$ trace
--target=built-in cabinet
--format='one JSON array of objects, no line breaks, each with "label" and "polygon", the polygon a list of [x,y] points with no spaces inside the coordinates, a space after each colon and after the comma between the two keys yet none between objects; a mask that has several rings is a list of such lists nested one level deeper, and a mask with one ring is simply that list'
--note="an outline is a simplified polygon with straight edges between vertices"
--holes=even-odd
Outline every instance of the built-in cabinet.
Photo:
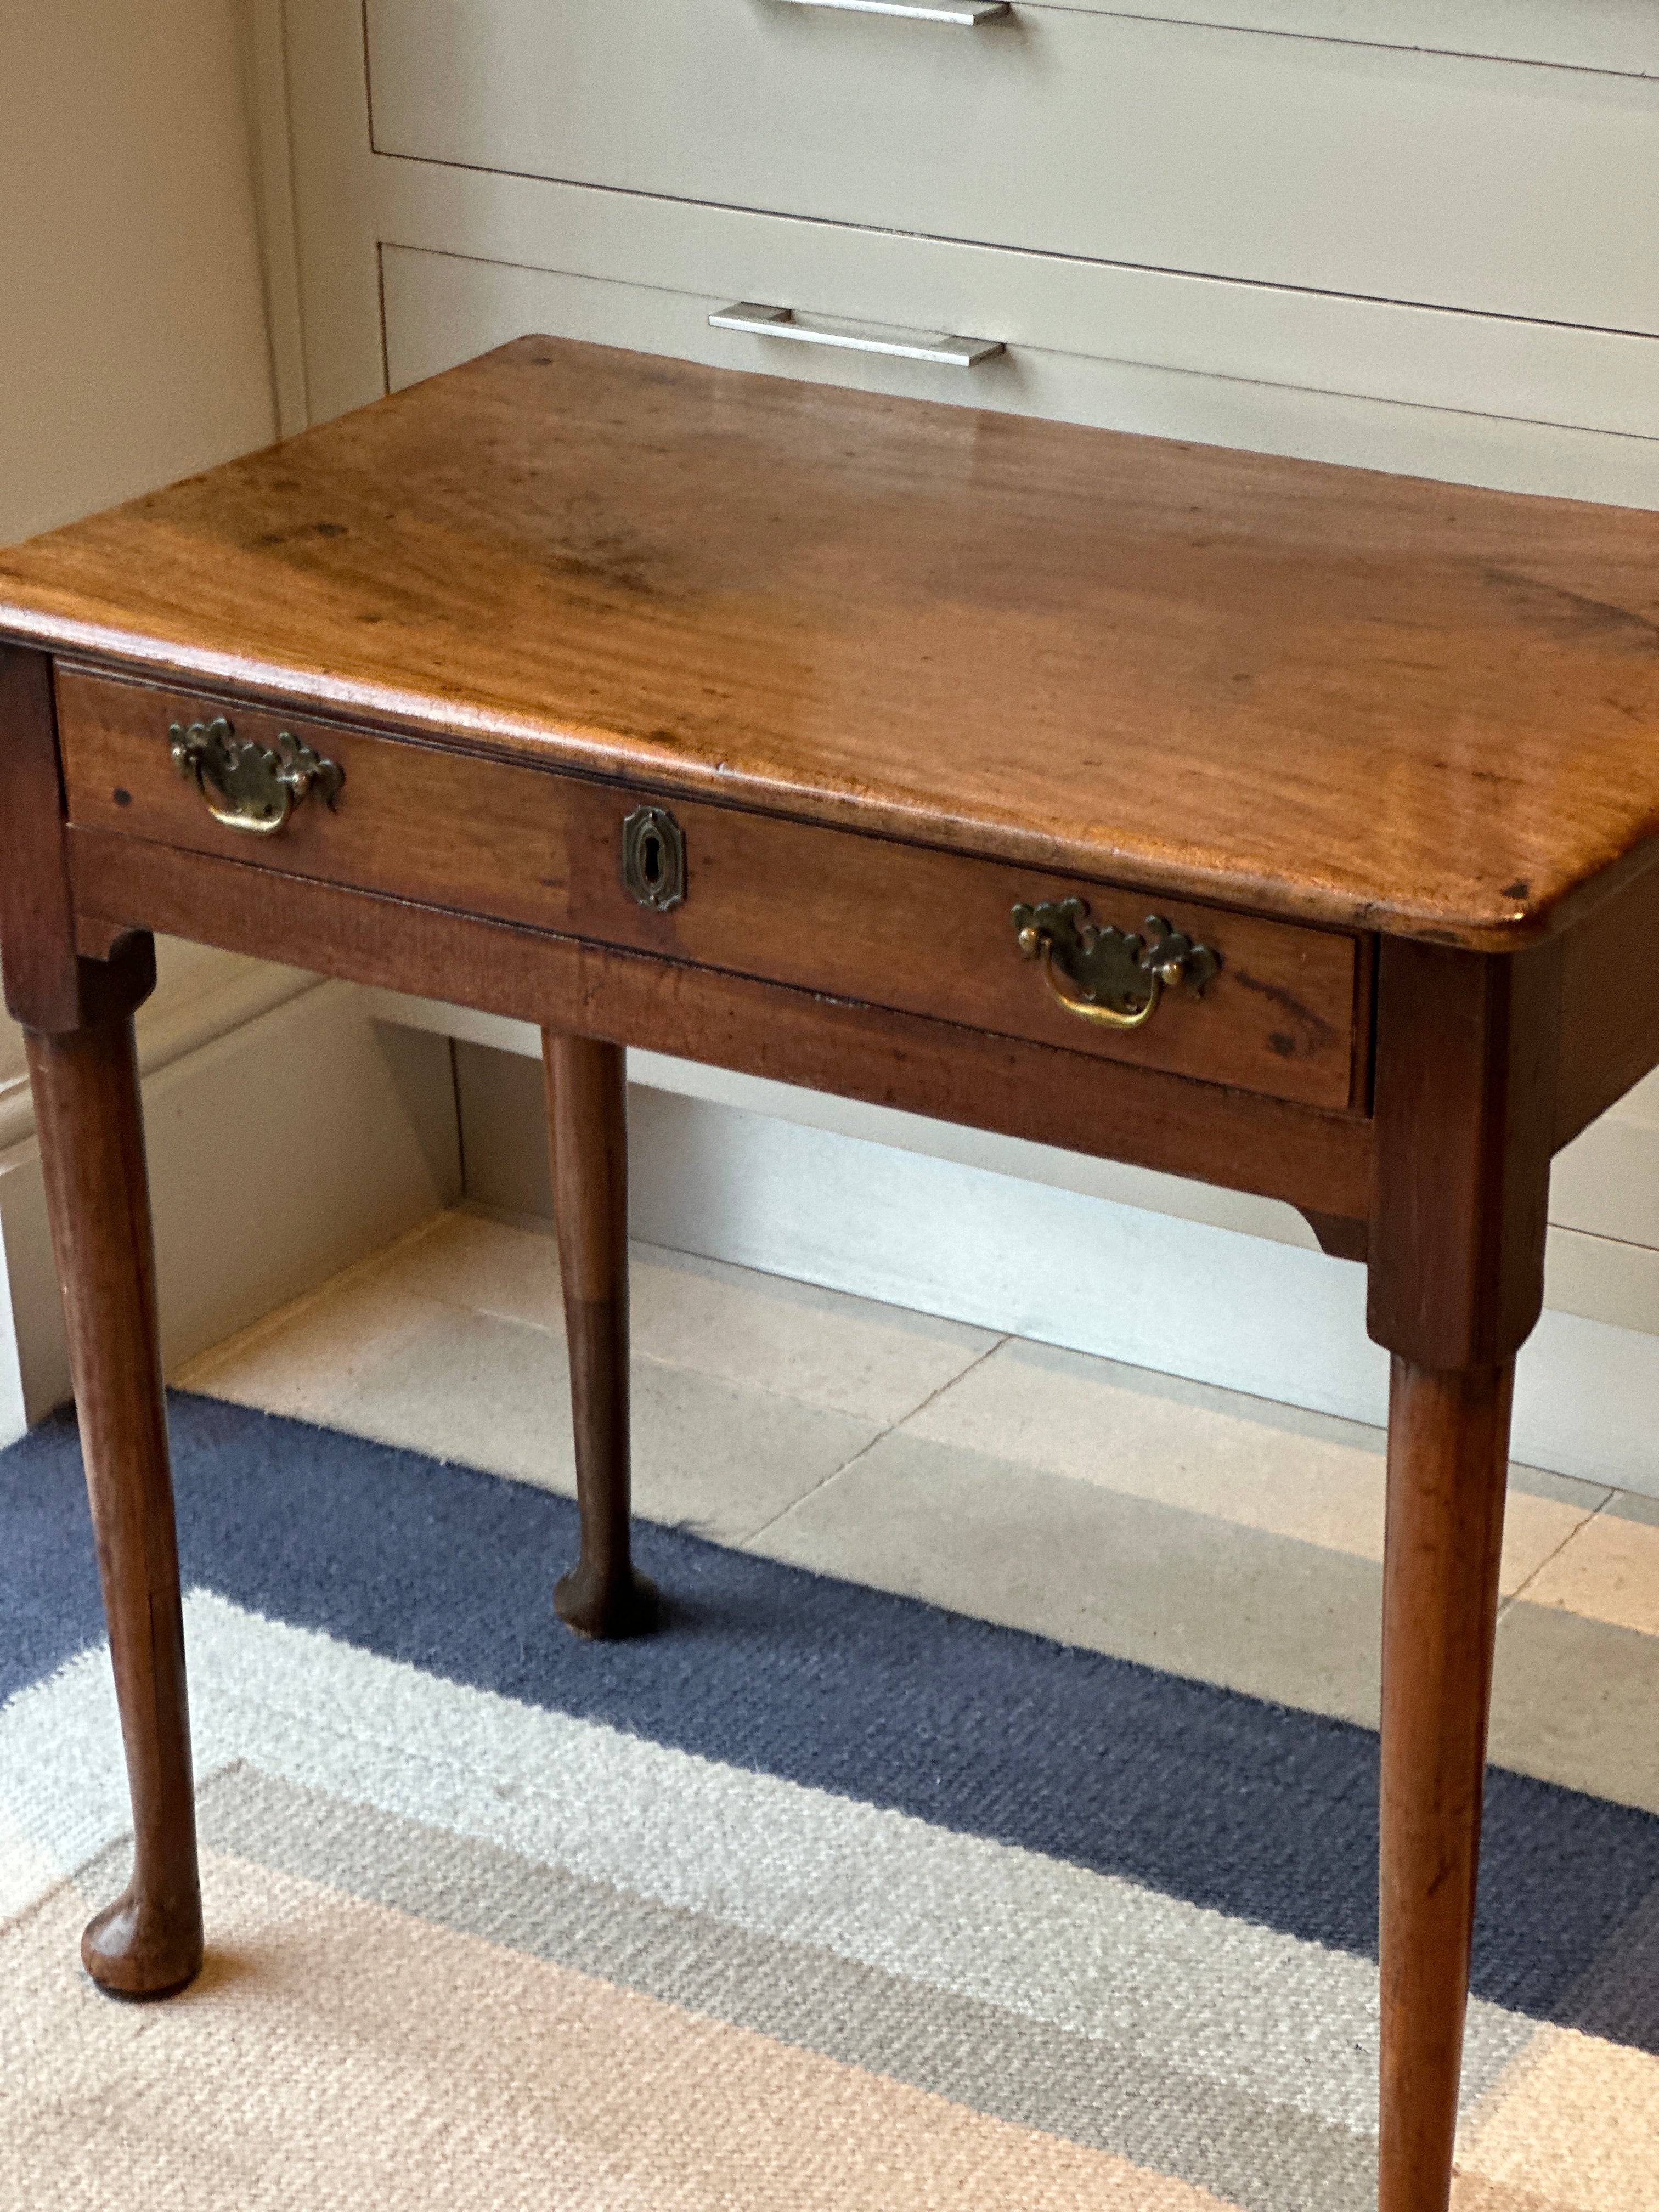
[{"label": "built-in cabinet", "polygon": [[[1158,0],[1138,6],[1019,4],[979,23],[768,0],[253,0],[265,234],[274,246],[273,336],[287,421],[325,417],[532,329],[760,371],[1561,495],[1659,506],[1659,17],[1648,0]],[[1659,1394],[1659,1091],[1647,1085],[1567,1152],[1557,1173],[1550,1296],[1557,1311],[1610,1325],[1603,1370],[1648,1361]],[[744,1109],[847,1142],[895,1140],[919,1162],[961,1159],[963,1141],[711,1079],[641,1063],[653,1085],[699,1098],[694,1181],[743,1173],[710,1152],[746,1142]],[[1066,1202],[1151,1207],[1168,1222],[1172,1311],[1194,1226],[1272,1239],[1228,1267],[1307,1239],[1283,1212],[1091,1165]],[[838,1279],[857,1275],[842,1220],[823,1229],[773,1145],[768,1189],[747,1206],[744,1255]],[[927,1242],[923,1165],[907,1225],[902,1162],[883,1182],[886,1258]],[[1000,344],[972,368],[866,349],[946,337]],[[1318,1344],[1259,1372],[1261,1389],[1309,1397]],[[975,1138],[974,1169],[1065,1182],[1053,1167]],[[710,323],[736,303],[792,313],[795,337]],[[1044,1202],[1054,1279],[1076,1309],[1076,1270],[1061,1264],[1067,1216]],[[1040,1300],[1006,1316],[1008,1326],[1066,1336]],[[1348,1297],[1342,1263],[1297,1254],[1331,1274],[1333,1311]],[[1145,1221],[1139,1248],[1156,1269],[1157,1221]],[[1358,1412],[1375,1377],[1334,1394]],[[754,1225],[768,1202],[780,1214],[772,1243]]]}]

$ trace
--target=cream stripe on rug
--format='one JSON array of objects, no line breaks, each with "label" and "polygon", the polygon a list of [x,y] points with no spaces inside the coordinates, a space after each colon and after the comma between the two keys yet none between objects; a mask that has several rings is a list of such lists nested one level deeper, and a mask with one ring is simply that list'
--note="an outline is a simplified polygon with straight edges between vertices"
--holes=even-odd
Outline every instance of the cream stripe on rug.
[{"label": "cream stripe on rug", "polygon": [[[671,1906],[368,1807],[342,1802],[242,1765],[226,1771],[202,1794],[202,1835],[210,1846],[586,1972],[939,2094],[969,2108],[1087,2145],[1252,2205],[1315,2202],[1329,2212],[1361,2211],[1374,2193],[1375,2141],[1163,2058],[1136,2039],[1084,2036],[800,1944],[744,1931],[727,1921]],[[104,1888],[115,1889],[125,1869],[123,1854],[106,1854]],[[1125,1981],[1145,1978],[1149,1962],[1124,1958]]]},{"label": "cream stripe on rug", "polygon": [[[1375,2131],[1377,2002],[1376,1968],[1367,1961],[1018,1847],[951,1832],[904,1814],[690,1754],[430,1675],[313,1632],[263,1620],[204,1592],[188,1599],[198,1769],[204,1775],[237,1759],[336,1796],[358,1801],[769,1936],[810,1945],[959,1996],[1133,2047],[1154,2064],[1204,2075],[1357,2132]],[[64,1874],[125,1829],[125,1785],[104,1660],[82,1659],[0,1712],[0,1771],[29,1775],[43,1815],[75,1808],[70,1831],[35,1838]],[[1472,2105],[1531,2039],[1535,2023],[1480,2000],[1470,2005],[1463,2098]]]},{"label": "cream stripe on rug", "polygon": [[6,2065],[0,2077],[0,2204],[7,2212],[319,2211],[371,2207],[380,2212],[960,2212],[986,2205],[1037,2212],[1204,2212],[1224,2200],[1107,2154],[985,2116],[905,2085],[249,1862],[209,1856],[204,1872],[228,1935],[193,1990],[164,2008],[116,2007],[64,1969],[87,1899],[64,1887],[12,1925],[3,1939]]}]

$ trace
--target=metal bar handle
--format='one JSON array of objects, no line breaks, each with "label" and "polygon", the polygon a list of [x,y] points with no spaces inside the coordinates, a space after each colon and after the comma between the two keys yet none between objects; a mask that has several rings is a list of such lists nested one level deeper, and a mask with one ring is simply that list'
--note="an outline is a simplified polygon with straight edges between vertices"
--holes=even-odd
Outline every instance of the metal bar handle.
[{"label": "metal bar handle", "polygon": [[932,5],[929,0],[787,0],[788,4],[830,8],[852,12],[862,12],[969,27],[1011,15],[1010,0],[934,0]]},{"label": "metal bar handle", "polygon": [[744,301],[712,313],[708,319],[712,327],[966,368],[1005,353],[1003,342],[903,331],[838,327],[820,319],[805,320],[792,308]]}]

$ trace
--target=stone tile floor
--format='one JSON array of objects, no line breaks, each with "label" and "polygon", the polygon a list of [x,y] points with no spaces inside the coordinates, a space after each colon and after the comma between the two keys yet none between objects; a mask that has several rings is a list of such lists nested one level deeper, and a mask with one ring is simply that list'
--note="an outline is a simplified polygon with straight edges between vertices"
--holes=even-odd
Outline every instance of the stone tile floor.
[{"label": "stone tile floor", "polygon": [[[635,1500],[639,1511],[737,1546],[1306,1709],[1376,1724],[1383,1487],[1382,1435],[1366,1427],[680,1254],[636,1246],[633,1267]],[[173,1378],[183,1387],[397,1443],[569,1493],[574,1487],[555,1245],[546,1231],[465,1210],[442,1213],[337,1279],[189,1364]],[[1659,1502],[1516,1467],[1511,1470],[1492,1732],[1495,1760],[1659,1812]]]}]

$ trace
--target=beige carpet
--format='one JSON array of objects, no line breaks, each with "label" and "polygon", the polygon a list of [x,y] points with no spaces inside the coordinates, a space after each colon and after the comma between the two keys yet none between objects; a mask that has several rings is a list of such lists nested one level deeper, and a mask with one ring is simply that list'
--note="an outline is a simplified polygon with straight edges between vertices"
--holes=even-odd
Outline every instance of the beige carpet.
[{"label": "beige carpet", "polygon": [[[718,1538],[647,1528],[647,1561],[678,1606],[666,1636],[618,1652],[578,1647],[551,1621],[547,1583],[573,1546],[556,1320],[545,1241],[455,1218],[205,1364],[174,1407],[210,1953],[200,1984],[163,2007],[112,2005],[80,1973],[78,1927],[125,1878],[125,1795],[71,1431],[58,1423],[0,1458],[0,1556],[18,1603],[0,1613],[0,2212],[240,2212],[243,2207],[842,2208],[1368,2212],[1375,2202],[1374,1738],[1376,1441],[1330,1423],[661,1255],[641,1265],[637,1407],[649,1510]],[[1512,1498],[1484,1924],[1465,2071],[1457,2212],[1659,2212],[1659,1768],[1653,1759],[1659,1531],[1649,1503],[1519,1471]]]},{"label": "beige carpet", "polygon": [[[1195,2212],[1228,2199],[1039,2129],[1015,2124],[902,2081],[247,1858],[211,1851],[204,1872],[219,1940],[193,1990],[161,2007],[120,2006],[100,1996],[71,1966],[81,1922],[106,1885],[58,1887],[1,1936],[0,2202],[8,2210],[288,2212],[296,2207],[560,2212],[942,2212],[1015,2205],[1033,2212]],[[1456,2212],[1644,2212],[1659,2204],[1659,2061],[1573,2033],[1544,2028],[1527,2045],[1466,2124]]]}]

